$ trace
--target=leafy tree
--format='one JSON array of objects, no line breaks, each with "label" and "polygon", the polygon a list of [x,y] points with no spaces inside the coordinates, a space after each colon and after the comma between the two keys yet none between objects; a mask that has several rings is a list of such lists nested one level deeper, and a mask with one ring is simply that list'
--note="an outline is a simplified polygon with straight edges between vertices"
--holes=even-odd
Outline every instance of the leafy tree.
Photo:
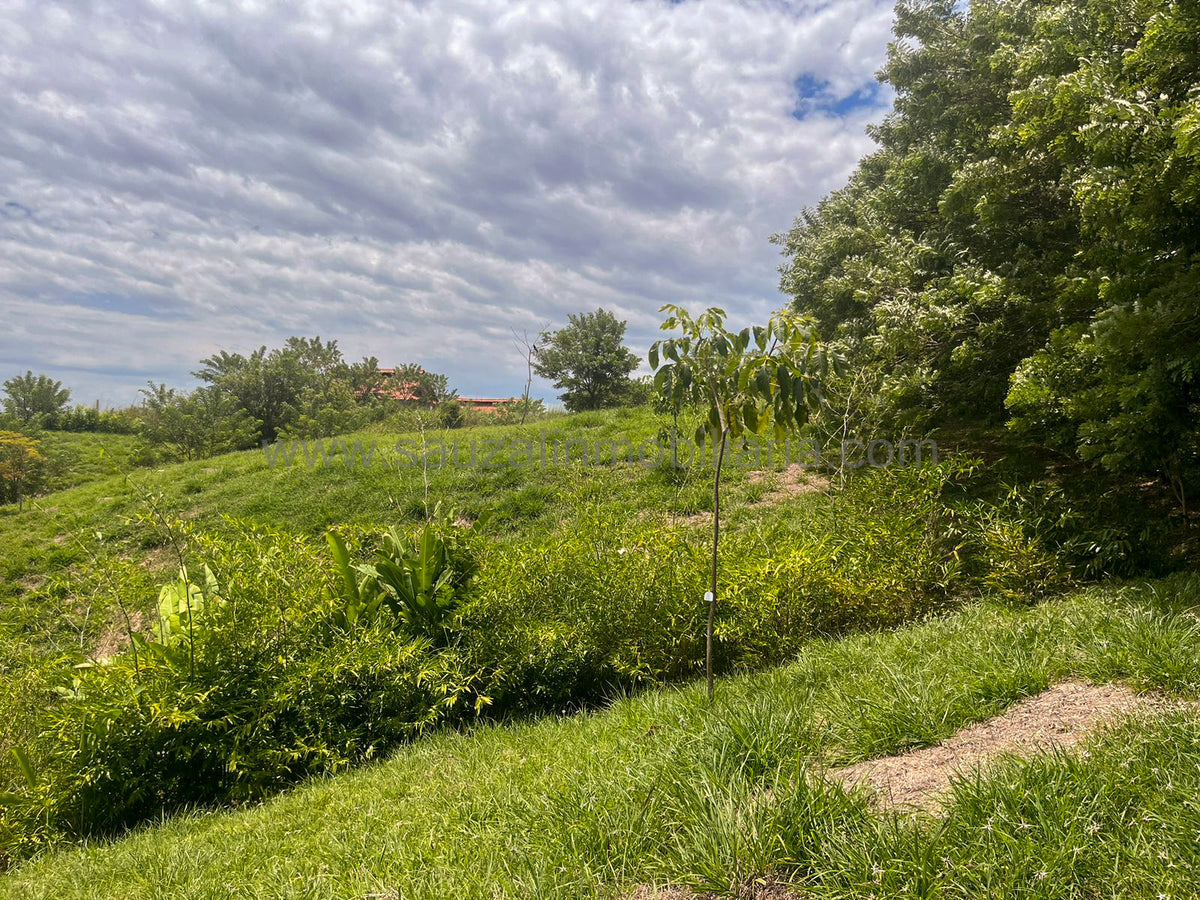
[{"label": "leafy tree", "polygon": [[533,351],[534,369],[538,375],[551,381],[564,392],[560,397],[568,411],[594,410],[617,405],[624,400],[629,389],[630,375],[639,365],[638,357],[623,346],[626,324],[602,308],[594,312],[569,315],[569,326],[552,333],[543,333]]},{"label": "leafy tree", "polygon": [[21,433],[9,431],[0,431],[0,499],[4,502],[17,502],[20,508],[24,497],[36,483],[41,466],[46,461],[39,449],[39,442]]},{"label": "leafy tree", "polygon": [[259,425],[237,404],[236,400],[215,387],[203,387],[187,393],[151,383],[142,393],[145,399],[141,433],[149,442],[168,448],[177,456],[185,460],[204,458],[253,446]]},{"label": "leafy tree", "polygon": [[910,0],[896,9],[896,35],[880,77],[896,90],[895,110],[872,132],[880,148],[862,161],[847,185],[802,214],[790,233],[775,237],[787,256],[781,286],[851,362],[852,381],[835,387],[859,421],[918,424],[965,418],[997,423],[1011,411],[1014,429],[1115,471],[1156,472],[1172,483],[1182,503],[1198,468],[1197,374],[1200,366],[1200,111],[1200,8],[1194,3],[1147,0],[1118,6],[1104,0],[958,3],[953,0]]},{"label": "leafy tree", "polygon": [[706,634],[706,663],[708,698],[713,697],[713,637],[718,581],[718,550],[720,531],[720,482],[727,443],[766,433],[778,442],[805,423],[820,404],[819,379],[827,370],[827,357],[808,321],[788,311],[776,314],[765,327],[747,328],[736,334],[724,329],[725,311],[714,307],[694,318],[683,308],[667,304],[660,309],[668,314],[662,330],[682,330],[682,336],[654,342],[649,352],[649,363],[656,371],[653,384],[677,412],[691,404],[707,410],[706,419],[696,429],[694,440],[701,449],[710,438],[716,451],[713,485],[713,528],[708,619]]},{"label": "leafy tree", "polygon": [[301,423],[301,419],[317,420],[321,411],[333,408],[347,410],[359,401],[353,387],[369,380],[377,368],[377,361],[370,358],[352,366],[346,363],[335,341],[322,342],[320,338],[290,337],[281,348],[269,350],[264,346],[247,356],[223,351],[202,361],[194,376],[233,398],[248,416],[260,423],[259,437],[267,441],[275,441],[282,430]]},{"label": "leafy tree", "polygon": [[34,376],[31,370],[23,376],[16,376],[4,382],[4,407],[6,412],[16,417],[23,422],[29,422],[36,416],[52,416],[64,410],[70,399],[70,391],[62,387],[61,382],[53,380],[45,375]]}]

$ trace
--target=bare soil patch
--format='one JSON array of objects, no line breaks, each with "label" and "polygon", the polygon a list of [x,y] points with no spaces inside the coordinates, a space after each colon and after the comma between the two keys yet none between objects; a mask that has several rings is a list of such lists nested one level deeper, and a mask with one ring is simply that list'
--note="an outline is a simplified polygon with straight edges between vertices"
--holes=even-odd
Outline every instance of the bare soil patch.
[{"label": "bare soil patch", "polygon": [[[739,900],[798,900],[798,895],[784,883],[767,877],[744,885],[735,893]],[[713,894],[698,894],[688,889],[673,887],[640,886],[626,896],[625,900],[713,900]]]},{"label": "bare soil patch", "polygon": [[[750,484],[771,484],[770,489],[751,505],[756,506],[779,504],[803,494],[826,491],[829,486],[829,480],[820,474],[809,471],[798,464],[793,464],[779,472],[768,470],[755,470],[748,473],[747,479]],[[679,521],[688,527],[710,523],[712,519],[711,510],[681,517]]]},{"label": "bare soil patch", "polygon": [[869,760],[829,773],[849,785],[866,784],[873,790],[876,801],[883,807],[903,805],[935,810],[954,774],[980,768],[1004,754],[1027,756],[1039,750],[1071,747],[1088,734],[1117,716],[1165,705],[1162,699],[1138,694],[1126,687],[1114,685],[1100,686],[1069,680],[1055,685],[1037,695],[1021,701],[999,716],[964,728],[938,745],[887,758]]},{"label": "bare soil patch", "polygon": [[696,900],[697,895],[690,891],[684,889],[665,887],[639,886],[628,895],[625,900]]},{"label": "bare soil patch", "polygon": [[802,494],[825,491],[829,485],[828,479],[797,464],[791,464],[781,472],[759,471],[752,472],[747,476],[750,483],[756,484],[766,482],[772,483],[772,489],[763,496],[758,503],[765,504],[776,504]]},{"label": "bare soil patch", "polygon": [[[90,655],[94,659],[108,659],[127,649],[130,645],[128,633],[124,619],[118,611],[114,611],[114,616],[120,621],[115,621],[106,626],[97,639],[96,644]],[[129,616],[129,626],[135,632],[143,632],[147,625],[147,616],[137,610],[131,610]]]}]

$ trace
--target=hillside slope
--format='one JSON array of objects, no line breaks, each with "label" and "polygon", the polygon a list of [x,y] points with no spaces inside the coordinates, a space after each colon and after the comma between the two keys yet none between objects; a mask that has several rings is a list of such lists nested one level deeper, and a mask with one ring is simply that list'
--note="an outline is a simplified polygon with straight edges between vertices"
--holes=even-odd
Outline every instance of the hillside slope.
[{"label": "hillside slope", "polygon": [[[654,467],[624,464],[589,467],[586,483],[579,482],[578,467],[562,463],[565,441],[584,442],[593,455],[598,446],[608,459],[612,449],[602,442],[629,439],[635,448],[665,423],[647,410],[622,410],[564,417],[531,426],[487,427],[415,434],[366,433],[325,440],[294,448],[291,464],[271,464],[265,451],[255,450],[150,469],[124,467],[116,453],[98,454],[96,444],[73,442],[84,484],[35,499],[22,512],[14,505],[0,507],[0,627],[37,630],[49,643],[90,644],[110,623],[102,617],[61,616],[61,592],[54,592],[52,580],[97,558],[126,557],[144,565],[153,577],[169,576],[172,566],[160,520],[177,517],[218,532],[229,517],[315,536],[332,524],[401,525],[419,522],[437,502],[471,520],[488,511],[490,535],[508,540],[559,528],[565,516],[588,497],[613,511],[657,508],[687,515],[712,506],[702,471],[677,486]],[[505,449],[495,462],[506,461],[513,449],[530,440],[538,458],[530,465],[484,465],[497,440]],[[422,440],[432,443],[434,456],[428,469],[414,463],[411,450]],[[437,441],[448,448],[458,443],[462,464],[438,466]],[[744,472],[731,468],[727,478],[735,498]],[[346,466],[344,447],[353,452],[360,446],[355,466]],[[750,487],[750,496],[761,496],[767,487]],[[540,459],[542,443],[548,446],[546,465]],[[571,450],[577,462],[581,451],[577,443]],[[374,446],[369,465],[362,461]],[[408,454],[396,452],[400,441]],[[473,464],[470,446],[477,444]]]},{"label": "hillside slope", "polygon": [[1107,586],[1022,609],[985,604],[899,631],[811,643],[794,663],[775,671],[721,681],[716,705],[708,708],[698,685],[647,693],[593,714],[482,728],[424,740],[367,770],[309,784],[270,802],[242,811],[183,817],[111,844],[48,855],[0,878],[0,896],[15,898],[279,897],[362,898],[621,897],[647,884],[683,884],[731,896],[763,874],[797,882],[797,896],[953,897],[1194,896],[1200,889],[1194,842],[1200,823],[1194,799],[1200,788],[1200,720],[1193,708],[1144,716],[1090,740],[1085,751],[1015,762],[954,784],[946,818],[874,815],[860,793],[847,794],[817,777],[824,768],[932,743],[1070,675],[1200,698],[1199,584],[1193,575],[1146,586]]}]

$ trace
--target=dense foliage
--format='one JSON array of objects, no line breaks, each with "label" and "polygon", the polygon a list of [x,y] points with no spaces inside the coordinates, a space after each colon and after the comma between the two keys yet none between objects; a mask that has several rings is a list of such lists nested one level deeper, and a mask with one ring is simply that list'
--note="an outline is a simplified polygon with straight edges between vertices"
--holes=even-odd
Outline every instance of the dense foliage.
[{"label": "dense foliage", "polygon": [[37,416],[54,416],[65,410],[70,398],[70,391],[62,387],[61,382],[52,379],[45,375],[34,375],[31,370],[22,375],[17,375],[3,382],[4,395],[3,402],[5,413],[25,423],[32,422]]},{"label": "dense foliage", "polygon": [[291,337],[282,347],[269,350],[264,346],[247,356],[223,351],[201,361],[201,367],[193,375],[236,403],[238,408],[256,423],[258,439],[274,442],[285,430],[305,435],[321,433],[330,434],[347,430],[361,390],[375,380],[378,367],[376,359],[367,359],[352,365],[345,361],[335,341]]},{"label": "dense foliage", "polygon": [[140,435],[165,455],[184,460],[203,458],[252,446],[258,434],[257,424],[232,396],[213,386],[182,392],[159,384],[143,390],[144,401],[142,410]]},{"label": "dense foliage", "polygon": [[[471,721],[480,716],[569,708],[603,699],[616,690],[693,676],[702,671],[708,543],[702,531],[660,520],[632,519],[584,504],[566,532],[504,544],[444,515],[413,529],[336,528],[324,541],[233,520],[218,535],[185,524],[165,523],[169,550],[183,565],[159,590],[154,622],[141,624],[129,611],[145,608],[146,572],[117,558],[103,567],[97,585],[117,598],[123,650],[64,656],[34,682],[54,687],[56,699],[47,709],[29,709],[31,729],[12,746],[22,765],[0,765],[11,777],[0,836],[5,853],[21,855],[52,839],[110,833],[180,806],[248,801],[310,774],[339,771],[439,725]],[[755,529],[730,532],[720,551],[726,591],[714,625],[717,670],[756,668],[786,660],[814,635],[896,624],[949,607],[970,592],[1026,599],[1063,583],[1070,569],[1070,554],[1022,524],[1020,503],[979,504],[964,492],[971,468],[947,463],[867,472],[842,491],[784,511]]]},{"label": "dense foliage", "polygon": [[38,441],[21,433],[0,430],[0,503],[20,502],[22,498],[36,489],[40,481],[41,469],[45,459],[40,450]]},{"label": "dense foliage", "polygon": [[833,391],[854,424],[921,424],[959,418],[997,421],[1011,410],[1013,428],[1038,441],[1118,471],[1156,473],[1170,482],[1182,502],[1200,464],[1200,70],[1200,9],[1193,3],[1147,0],[1132,3],[987,0],[967,6],[948,0],[900,3],[894,42],[880,77],[896,91],[895,109],[872,133],[880,147],[862,161],[848,184],[802,214],[791,232],[777,238],[788,257],[781,286],[849,356],[850,372]]}]

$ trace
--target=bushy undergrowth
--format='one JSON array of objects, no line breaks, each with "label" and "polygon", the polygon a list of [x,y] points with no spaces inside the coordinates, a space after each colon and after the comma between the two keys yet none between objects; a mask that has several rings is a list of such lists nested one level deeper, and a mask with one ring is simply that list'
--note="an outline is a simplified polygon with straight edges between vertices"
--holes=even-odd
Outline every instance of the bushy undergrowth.
[{"label": "bushy undergrowth", "polygon": [[1036,757],[957,782],[946,816],[874,815],[865,792],[846,792],[821,778],[833,766],[938,742],[1063,678],[1115,679],[1196,699],[1200,581],[1193,575],[1147,586],[1113,583],[1026,608],[984,602],[915,626],[809,642],[789,665],[721,680],[715,704],[707,704],[702,683],[620,699],[603,711],[438,734],[398,749],[393,759],[336,779],[319,779],[255,808],[229,814],[180,816],[108,846],[49,854],[0,880],[0,898],[314,897],[607,898],[638,896],[651,884],[745,899],[760,878],[787,882],[804,898],[923,897],[1193,897],[1200,882],[1194,851],[1200,783],[1200,738],[1195,711],[1139,717],[1067,754]]},{"label": "bushy undergrowth", "polygon": [[[494,715],[572,708],[635,686],[689,677],[698,672],[702,657],[707,538],[695,525],[617,516],[600,507],[582,510],[567,531],[518,542],[493,542],[446,518],[409,536],[343,527],[330,543],[232,521],[220,537],[195,532],[180,542],[186,570],[162,589],[157,626],[131,632],[129,648],[109,659],[80,661],[56,686],[57,698],[18,749],[0,827],[0,849],[15,857],[53,840],[113,833],[176,807],[250,801],[309,775],[335,772],[383,752],[433,727]],[[722,546],[716,662],[723,671],[756,668],[788,659],[812,636],[892,625],[938,611],[979,590],[1012,595],[1066,577],[1062,566],[997,508],[985,508],[952,497],[962,467],[945,464],[868,473],[841,492],[731,532]]]}]

